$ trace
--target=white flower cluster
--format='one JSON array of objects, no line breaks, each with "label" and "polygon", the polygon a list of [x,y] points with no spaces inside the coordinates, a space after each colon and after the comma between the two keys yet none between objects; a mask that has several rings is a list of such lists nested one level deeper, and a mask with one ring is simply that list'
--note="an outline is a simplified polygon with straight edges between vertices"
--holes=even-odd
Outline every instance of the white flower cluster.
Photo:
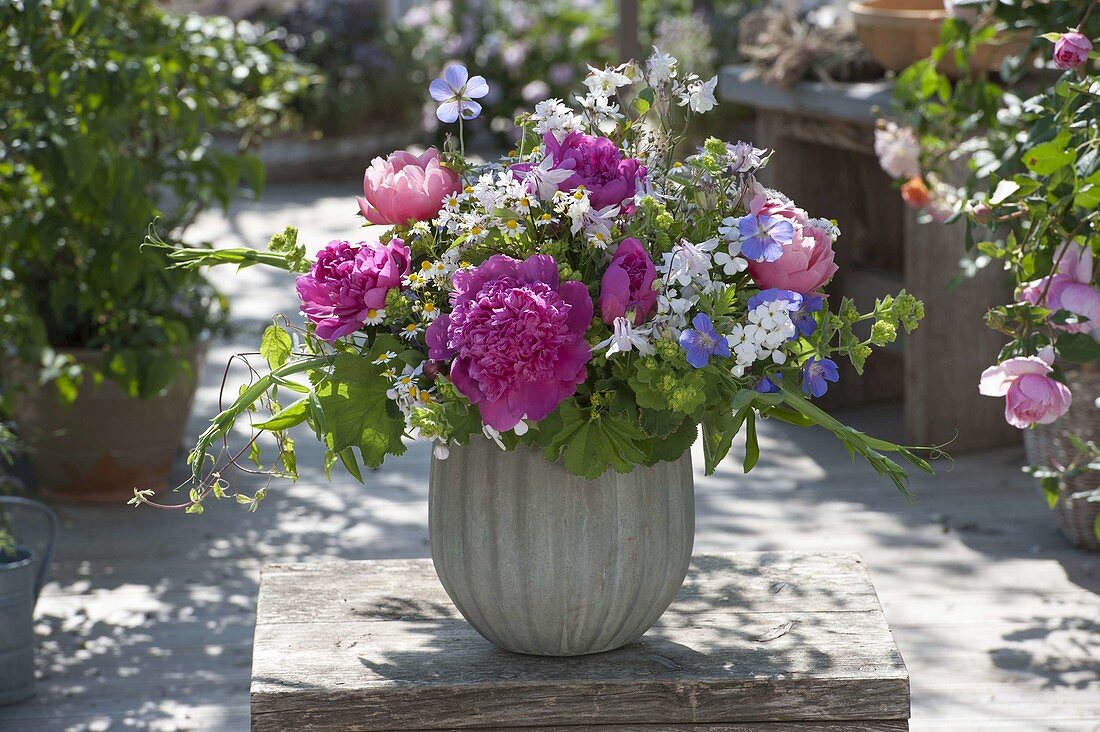
[{"label": "white flower cluster", "polygon": [[434,386],[425,389],[421,387],[419,380],[423,373],[423,365],[413,367],[406,365],[398,372],[397,365],[397,354],[393,352],[387,352],[379,355],[374,362],[385,366],[381,374],[391,382],[391,386],[386,393],[388,399],[393,400],[407,419],[415,407],[423,406],[434,402]]},{"label": "white flower cluster", "polygon": [[[492,230],[498,230],[506,237],[517,236],[525,231],[529,222],[538,220],[541,202],[528,192],[526,182],[518,180],[511,172],[501,170],[482,174],[474,184],[463,191],[445,199],[438,218],[439,225],[453,235],[465,235],[467,246],[475,244],[485,239]],[[444,262],[443,266],[453,273],[453,262]],[[517,216],[500,216],[501,211],[515,212]]]},{"label": "white flower cluster", "polygon": [[536,104],[531,118],[535,123],[535,131],[540,137],[551,131],[560,142],[570,131],[583,131],[584,127],[582,118],[578,115],[560,99],[547,99]]},{"label": "white flower cluster", "polygon": [[893,122],[883,122],[874,132],[874,149],[883,170],[892,177],[898,179],[907,179],[920,175],[920,144],[913,130],[908,127],[902,127]]},{"label": "white flower cluster", "polygon": [[661,262],[654,264],[662,284],[657,303],[657,315],[654,320],[655,327],[668,337],[676,338],[687,325],[688,319],[687,314],[698,303],[700,296],[714,291],[722,285],[712,280],[711,276],[714,260],[714,252],[718,245],[717,238],[698,243],[683,240],[664,255]]},{"label": "white flower cluster", "polygon": [[620,214],[620,206],[610,205],[600,209],[592,208],[589,193],[582,185],[570,193],[559,191],[553,197],[553,209],[570,222],[570,232],[575,235],[582,232],[589,244],[598,249],[605,250],[613,239],[613,230],[615,226],[615,218]]},{"label": "white flower cluster", "polygon": [[785,363],[787,356],[784,345],[796,335],[796,328],[790,316],[790,310],[796,306],[783,299],[759,304],[747,313],[747,324],[735,324],[730,333],[726,336],[735,364],[732,370],[735,376],[742,377],[757,360],[771,359],[776,365]]}]

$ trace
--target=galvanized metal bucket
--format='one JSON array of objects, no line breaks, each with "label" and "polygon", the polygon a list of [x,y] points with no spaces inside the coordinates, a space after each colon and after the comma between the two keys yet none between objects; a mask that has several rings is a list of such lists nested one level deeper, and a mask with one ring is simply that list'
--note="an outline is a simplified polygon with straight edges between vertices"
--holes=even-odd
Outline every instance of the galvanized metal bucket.
[{"label": "galvanized metal bucket", "polygon": [[14,559],[0,558],[0,705],[16,703],[33,695],[34,669],[34,647],[33,612],[51,561],[58,524],[57,515],[42,503],[18,497],[0,496],[0,507],[7,505],[25,508],[40,512],[47,518],[48,531],[41,556],[29,547],[19,546]]}]

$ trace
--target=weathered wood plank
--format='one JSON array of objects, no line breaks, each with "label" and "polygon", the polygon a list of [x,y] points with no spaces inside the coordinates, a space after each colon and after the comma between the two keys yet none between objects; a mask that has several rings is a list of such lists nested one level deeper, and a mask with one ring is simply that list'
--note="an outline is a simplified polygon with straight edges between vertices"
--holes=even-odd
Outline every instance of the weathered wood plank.
[{"label": "weathered wood plank", "polygon": [[579,658],[540,658],[507,653],[482,640],[454,611],[436,582],[429,559],[271,566],[262,573],[253,663],[252,704],[254,729],[426,729],[606,725],[731,725],[766,722],[906,720],[909,712],[908,674],[893,642],[862,560],[851,554],[774,553],[699,556],[678,601],[640,642],[612,652]]}]

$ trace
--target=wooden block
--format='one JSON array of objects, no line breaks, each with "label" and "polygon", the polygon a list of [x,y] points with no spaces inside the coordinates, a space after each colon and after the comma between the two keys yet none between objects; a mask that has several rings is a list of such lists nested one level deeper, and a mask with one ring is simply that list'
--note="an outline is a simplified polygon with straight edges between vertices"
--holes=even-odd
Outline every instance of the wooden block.
[{"label": "wooden block", "polygon": [[687,582],[671,609],[640,642],[609,653],[573,658],[544,658],[512,654],[490,645],[460,618],[436,580],[430,560],[361,561],[269,566],[262,572],[254,651],[251,702],[253,730],[304,730],[585,729],[774,732],[789,730],[908,730],[909,680],[862,561],[852,554],[748,553],[696,557]]}]

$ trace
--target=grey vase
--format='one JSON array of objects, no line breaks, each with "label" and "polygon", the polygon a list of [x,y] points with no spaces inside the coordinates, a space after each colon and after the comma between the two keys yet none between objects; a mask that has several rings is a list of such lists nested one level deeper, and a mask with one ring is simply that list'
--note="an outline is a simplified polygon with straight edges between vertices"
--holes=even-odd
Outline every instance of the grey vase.
[{"label": "grey vase", "polygon": [[667,609],[686,577],[694,539],[694,494],[690,450],[675,462],[637,468],[627,475],[609,471],[594,481],[578,478],[526,446],[506,453],[487,440],[476,438],[467,446],[452,446],[448,460],[432,459],[429,506],[431,548],[435,569],[448,595],[468,622],[487,640],[509,651],[536,655],[569,656],[602,652],[628,644],[643,635]]}]

